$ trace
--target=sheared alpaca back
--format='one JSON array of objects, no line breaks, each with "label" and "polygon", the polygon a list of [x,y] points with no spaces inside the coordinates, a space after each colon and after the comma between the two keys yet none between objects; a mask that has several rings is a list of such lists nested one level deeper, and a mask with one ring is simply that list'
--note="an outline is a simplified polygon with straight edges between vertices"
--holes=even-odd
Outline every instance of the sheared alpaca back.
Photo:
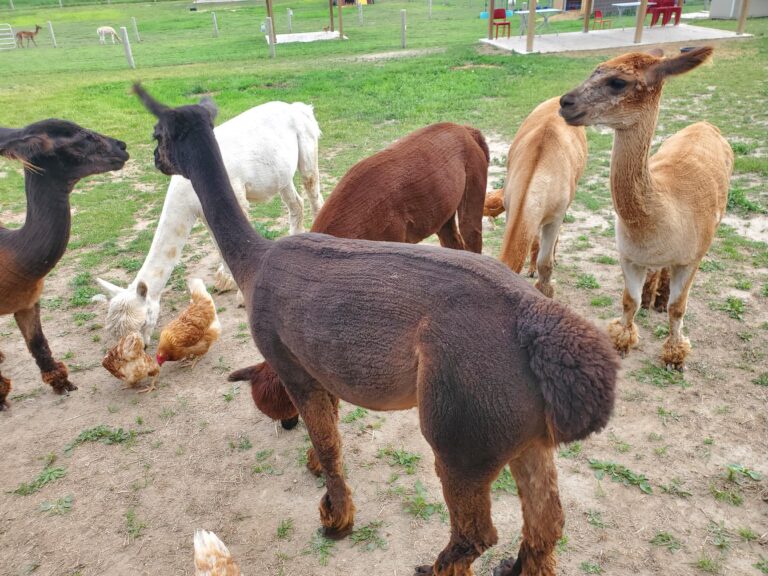
[{"label": "sheared alpaca back", "polygon": [[194,537],[194,550],[195,576],[240,576],[241,574],[239,567],[232,558],[228,549],[224,543],[212,532],[204,530],[196,530]]}]

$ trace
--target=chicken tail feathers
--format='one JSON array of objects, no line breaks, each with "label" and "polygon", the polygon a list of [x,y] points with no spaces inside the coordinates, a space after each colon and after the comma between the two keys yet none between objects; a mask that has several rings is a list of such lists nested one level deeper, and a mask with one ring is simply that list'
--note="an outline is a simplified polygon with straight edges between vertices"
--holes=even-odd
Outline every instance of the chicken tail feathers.
[{"label": "chicken tail feathers", "polygon": [[199,529],[194,533],[194,550],[195,576],[241,576],[240,569],[234,561],[226,545],[212,532]]}]

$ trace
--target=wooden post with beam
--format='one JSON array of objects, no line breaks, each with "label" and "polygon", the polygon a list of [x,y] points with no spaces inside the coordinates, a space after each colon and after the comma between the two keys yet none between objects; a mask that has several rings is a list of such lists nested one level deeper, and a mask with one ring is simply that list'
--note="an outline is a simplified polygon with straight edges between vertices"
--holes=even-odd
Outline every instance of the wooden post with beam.
[{"label": "wooden post with beam", "polygon": [[493,39],[493,15],[495,8],[495,0],[490,0],[490,4],[488,14],[488,38],[489,40]]},{"label": "wooden post with beam", "polygon": [[275,20],[273,12],[272,0],[266,0],[267,15],[271,20],[272,23],[271,30],[268,30],[272,45],[276,44]]},{"label": "wooden post with beam", "polygon": [[533,50],[536,22],[536,0],[529,0],[529,12],[527,25],[527,29],[526,52],[531,53]]},{"label": "wooden post with beam", "polygon": [[342,14],[343,0],[337,0],[338,14],[339,39],[342,40],[344,39],[343,32],[343,18]]},{"label": "wooden post with beam", "polygon": [[329,0],[329,8],[330,20],[330,24],[329,28],[330,32],[334,32],[334,17],[333,4],[333,0]]},{"label": "wooden post with beam", "polygon": [[736,34],[739,35],[743,35],[748,14],[749,10],[750,0],[743,0],[739,17]]},{"label": "wooden post with beam", "polygon": [[642,36],[644,24],[646,16],[646,12],[647,8],[648,0],[641,0],[641,4],[637,9],[637,17],[635,33],[634,38],[634,43],[639,44],[642,40]]},{"label": "wooden post with beam", "polygon": [[583,31],[584,33],[588,33],[590,28],[590,22],[593,4],[593,0],[585,0],[583,3],[584,8]]}]

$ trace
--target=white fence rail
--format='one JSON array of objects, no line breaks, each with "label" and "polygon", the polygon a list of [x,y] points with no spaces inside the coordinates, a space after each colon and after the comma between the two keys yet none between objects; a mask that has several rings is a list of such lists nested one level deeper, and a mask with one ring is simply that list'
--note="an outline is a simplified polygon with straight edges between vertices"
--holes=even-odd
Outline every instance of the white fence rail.
[{"label": "white fence rail", "polygon": [[0,24],[0,50],[5,50],[17,48],[14,32],[10,24]]}]

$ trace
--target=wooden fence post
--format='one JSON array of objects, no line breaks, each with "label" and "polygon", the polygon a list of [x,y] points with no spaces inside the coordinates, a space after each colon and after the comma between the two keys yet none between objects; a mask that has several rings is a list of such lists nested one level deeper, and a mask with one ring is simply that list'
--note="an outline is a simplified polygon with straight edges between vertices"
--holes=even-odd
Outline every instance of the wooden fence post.
[{"label": "wooden fence post", "polygon": [[743,35],[745,27],[747,16],[748,18],[750,0],[743,0],[742,3],[737,28],[736,35]]},{"label": "wooden fence post", "polygon": [[212,12],[213,33],[214,37],[218,37],[219,35],[219,31],[217,22],[217,18],[215,12]]},{"label": "wooden fence post", "polygon": [[406,49],[406,10],[401,8],[401,47]]},{"label": "wooden fence post", "polygon": [[272,26],[272,18],[267,16],[266,20],[266,24],[268,40],[270,58],[275,58],[275,46],[273,41]]},{"label": "wooden fence post", "polygon": [[48,21],[47,24],[51,39],[54,48],[57,48],[57,44],[54,32],[51,21]]},{"label": "wooden fence post", "polygon": [[338,14],[339,39],[343,41],[344,37],[343,32],[343,28],[342,9],[344,0],[337,0]]},{"label": "wooden fence post", "polygon": [[120,32],[123,43],[125,54],[129,65],[132,69],[136,68],[135,62],[132,53],[132,51],[128,34],[126,27],[120,27]]},{"label": "wooden fence post", "polygon": [[137,40],[140,44],[141,40],[137,26],[137,22],[135,17],[131,17],[133,28]]}]

